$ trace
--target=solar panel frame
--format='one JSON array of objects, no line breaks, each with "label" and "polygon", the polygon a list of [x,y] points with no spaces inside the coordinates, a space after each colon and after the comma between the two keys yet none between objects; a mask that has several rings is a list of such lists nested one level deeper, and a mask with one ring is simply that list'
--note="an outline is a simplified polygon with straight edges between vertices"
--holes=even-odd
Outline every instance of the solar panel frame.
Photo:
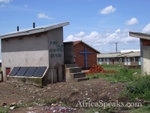
[{"label": "solar panel frame", "polygon": [[17,73],[20,69],[20,67],[13,67],[12,71],[9,73],[9,76],[16,76]]},{"label": "solar panel frame", "polygon": [[28,67],[21,67],[19,71],[18,71],[16,75],[19,76],[24,76],[24,75],[28,69]]},{"label": "solar panel frame", "polygon": [[37,67],[37,68],[34,74],[32,75],[35,77],[42,77],[44,73],[47,68],[46,66],[41,66],[43,67]]},{"label": "solar panel frame", "polygon": [[35,72],[37,68],[38,67],[29,67],[27,71],[24,76],[29,77],[33,76],[33,75]]}]

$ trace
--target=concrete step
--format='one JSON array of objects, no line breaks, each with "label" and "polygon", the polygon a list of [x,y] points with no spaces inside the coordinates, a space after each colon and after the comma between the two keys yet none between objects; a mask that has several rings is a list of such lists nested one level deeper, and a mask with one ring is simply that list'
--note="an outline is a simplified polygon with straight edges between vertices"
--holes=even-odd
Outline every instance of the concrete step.
[{"label": "concrete step", "polygon": [[79,72],[77,73],[70,73],[73,78],[81,78],[86,77],[86,74],[83,72]]},{"label": "concrete step", "polygon": [[78,67],[78,65],[76,64],[65,64],[65,67],[68,68],[74,67]]},{"label": "concrete step", "polygon": [[75,80],[79,82],[82,81],[89,80],[89,78],[85,77],[81,77],[83,78],[76,78]]},{"label": "concrete step", "polygon": [[70,71],[70,73],[74,73],[81,72],[83,70],[79,67],[71,67],[73,68],[68,68]]}]

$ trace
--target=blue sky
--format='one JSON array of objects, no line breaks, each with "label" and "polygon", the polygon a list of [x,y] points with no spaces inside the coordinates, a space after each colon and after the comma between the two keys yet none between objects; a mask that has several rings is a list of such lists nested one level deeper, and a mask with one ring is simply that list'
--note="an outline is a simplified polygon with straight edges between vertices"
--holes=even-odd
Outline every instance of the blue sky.
[{"label": "blue sky", "polygon": [[64,27],[64,41],[68,41],[81,40],[85,42],[93,47],[102,53],[115,52],[116,50],[115,43],[118,43],[118,51],[123,50],[135,49],[139,49],[139,39],[137,38],[129,37],[128,33],[131,31],[150,33],[150,9],[149,11],[150,1],[148,0],[117,0],[0,0],[0,28],[0,35],[6,34],[10,32],[16,31],[16,26],[20,25],[20,29],[32,28],[32,23],[35,22],[37,27],[68,21],[70,25]]}]

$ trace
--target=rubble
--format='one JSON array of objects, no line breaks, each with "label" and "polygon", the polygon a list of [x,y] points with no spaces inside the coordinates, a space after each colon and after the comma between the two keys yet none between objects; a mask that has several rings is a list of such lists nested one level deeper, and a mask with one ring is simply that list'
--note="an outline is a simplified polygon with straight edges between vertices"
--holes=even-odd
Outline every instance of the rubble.
[{"label": "rubble", "polygon": [[105,70],[99,65],[93,64],[95,65],[91,65],[93,66],[88,70],[90,71],[86,72],[86,74],[90,74],[99,73],[115,73],[117,71],[113,70]]},{"label": "rubble", "polygon": [[47,107],[45,107],[45,111],[46,110],[50,113],[71,113],[76,112],[77,109],[76,108],[66,107],[61,105],[63,104],[60,103],[58,104],[51,104],[51,106]]}]

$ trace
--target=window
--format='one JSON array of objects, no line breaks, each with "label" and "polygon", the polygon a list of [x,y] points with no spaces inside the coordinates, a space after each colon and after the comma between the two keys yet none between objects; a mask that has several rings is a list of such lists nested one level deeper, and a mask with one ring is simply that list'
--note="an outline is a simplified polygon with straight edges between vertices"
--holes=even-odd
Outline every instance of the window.
[{"label": "window", "polygon": [[132,61],[135,62],[135,57],[133,57]]},{"label": "window", "polygon": [[5,68],[6,70],[6,75],[10,75],[9,74],[11,70],[11,68],[7,68],[9,67]]},{"label": "window", "polygon": [[119,60],[120,64],[122,62],[122,58],[120,58]]}]

